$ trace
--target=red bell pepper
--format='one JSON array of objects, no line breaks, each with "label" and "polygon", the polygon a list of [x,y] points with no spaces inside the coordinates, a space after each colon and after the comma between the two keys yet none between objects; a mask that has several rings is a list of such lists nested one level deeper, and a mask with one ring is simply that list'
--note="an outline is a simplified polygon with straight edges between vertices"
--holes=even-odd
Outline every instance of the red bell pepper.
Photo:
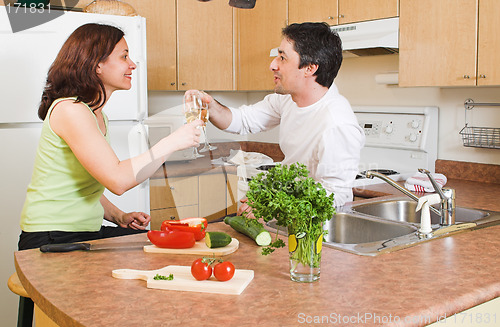
[{"label": "red bell pepper", "polygon": [[152,243],[158,247],[163,248],[176,248],[174,249],[190,248],[195,245],[195,238],[193,233],[189,232],[185,232],[177,230],[161,231],[151,230],[147,232],[148,238]]},{"label": "red bell pepper", "polygon": [[204,238],[206,233],[206,229],[208,224],[207,220],[204,218],[188,218],[180,220],[166,220],[162,223],[161,228],[162,231],[174,231],[174,230],[193,233],[196,241],[198,241]]}]

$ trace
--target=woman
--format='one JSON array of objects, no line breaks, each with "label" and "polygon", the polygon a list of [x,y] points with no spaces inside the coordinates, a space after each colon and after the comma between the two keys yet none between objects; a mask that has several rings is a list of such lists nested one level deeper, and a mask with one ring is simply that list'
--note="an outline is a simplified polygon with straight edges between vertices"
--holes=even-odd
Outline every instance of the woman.
[{"label": "woman", "polygon": [[[103,194],[105,188],[116,194],[120,195],[150,177],[172,152],[199,145],[199,127],[203,123],[199,120],[187,124],[159,142],[148,151],[131,159],[120,161],[109,144],[108,121],[102,109],[114,91],[131,89],[132,71],[137,67],[129,57],[127,44],[120,29],[109,25],[87,24],[75,30],[64,44],[49,71],[38,114],[44,122],[35,162],[34,170],[21,216],[21,233],[18,246],[20,250],[39,247],[44,244],[73,242],[125,235],[144,231],[150,220],[150,216],[142,212],[125,213],[113,205]],[[117,224],[118,227],[101,227],[103,218]]]}]

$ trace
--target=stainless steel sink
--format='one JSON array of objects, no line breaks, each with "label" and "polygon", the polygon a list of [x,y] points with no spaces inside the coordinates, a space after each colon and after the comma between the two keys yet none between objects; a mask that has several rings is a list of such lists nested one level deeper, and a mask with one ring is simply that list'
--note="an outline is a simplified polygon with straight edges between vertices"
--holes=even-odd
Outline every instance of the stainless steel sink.
[{"label": "stainless steel sink", "polygon": [[[358,214],[352,213],[345,213],[341,212],[333,215],[332,219],[326,222],[323,230],[327,231],[325,238],[325,243],[353,244],[374,242],[397,237],[413,233],[418,229],[415,226],[379,219],[372,217],[364,217]],[[274,220],[266,224],[274,231],[278,228]],[[280,234],[286,235],[283,227],[280,227]]]},{"label": "stainless steel sink", "polygon": [[[417,242],[418,238],[416,235],[417,227],[412,225],[365,216],[355,213],[350,213],[338,212],[325,224],[324,229],[327,231],[323,245],[329,247],[361,255],[374,256],[384,252],[396,246],[400,247],[399,239],[405,240],[402,242],[411,244]],[[281,226],[279,230],[274,220],[266,224],[272,233],[278,229],[280,234],[285,235],[287,234]]]},{"label": "stainless steel sink", "polygon": [[[416,202],[408,199],[392,199],[356,205],[351,206],[353,211],[390,220],[410,223],[419,225],[421,217],[420,212],[415,212],[417,204]],[[456,222],[474,222],[487,217],[490,215],[488,212],[460,207],[456,207]],[[431,224],[436,225],[440,223],[440,217],[431,211]]]},{"label": "stainless steel sink", "polygon": [[[432,234],[422,235],[418,233],[420,222],[420,213],[415,213],[416,202],[406,198],[396,198],[387,200],[374,200],[370,202],[348,206],[338,209],[336,214],[325,225],[326,232],[324,246],[341,250],[360,255],[373,256],[383,253],[391,252],[405,248],[427,241],[443,237],[454,233],[486,227],[500,223],[500,213],[464,208],[456,208],[456,224],[449,226],[438,226],[439,219],[437,215],[431,214],[433,229]],[[266,224],[271,231],[276,231],[277,227],[275,220]],[[286,236],[286,231],[281,227],[280,233]]]},{"label": "stainless steel sink", "polygon": [[390,239],[416,232],[416,227],[410,225],[381,220],[368,217],[362,217],[358,215],[350,213],[337,213],[325,224],[325,228],[328,232],[325,237],[326,243],[334,243],[351,244],[366,243]]}]

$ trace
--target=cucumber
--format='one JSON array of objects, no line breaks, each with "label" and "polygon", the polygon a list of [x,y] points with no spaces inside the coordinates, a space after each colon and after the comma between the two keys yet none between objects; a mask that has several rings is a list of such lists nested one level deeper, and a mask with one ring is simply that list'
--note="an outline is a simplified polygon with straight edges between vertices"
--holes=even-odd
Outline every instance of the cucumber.
[{"label": "cucumber", "polygon": [[229,225],[235,230],[251,238],[255,241],[257,245],[262,246],[266,246],[270,244],[272,240],[270,233],[264,228],[263,224],[255,219],[251,219],[241,216],[227,216],[224,220],[225,223]]},{"label": "cucumber", "polygon": [[206,244],[208,248],[215,248],[224,247],[231,243],[232,239],[231,236],[223,232],[206,232],[205,239],[205,244]]}]

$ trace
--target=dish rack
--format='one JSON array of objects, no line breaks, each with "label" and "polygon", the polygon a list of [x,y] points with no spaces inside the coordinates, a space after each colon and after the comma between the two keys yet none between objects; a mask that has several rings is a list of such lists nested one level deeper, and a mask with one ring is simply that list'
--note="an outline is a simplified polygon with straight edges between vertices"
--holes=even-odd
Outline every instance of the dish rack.
[{"label": "dish rack", "polygon": [[459,133],[462,136],[463,146],[468,147],[487,148],[500,149],[500,128],[484,127],[476,127],[468,126],[467,117],[467,111],[470,110],[476,106],[500,106],[500,103],[475,103],[472,99],[468,99],[464,102],[465,112],[465,125]]}]

